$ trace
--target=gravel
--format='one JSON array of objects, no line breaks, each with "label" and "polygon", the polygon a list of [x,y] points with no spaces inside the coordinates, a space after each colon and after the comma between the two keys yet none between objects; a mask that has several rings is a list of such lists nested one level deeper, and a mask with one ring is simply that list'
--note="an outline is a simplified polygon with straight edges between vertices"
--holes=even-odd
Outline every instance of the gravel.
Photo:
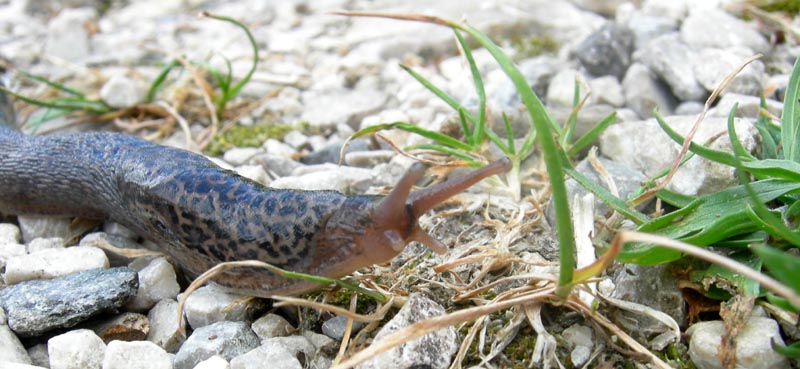
[{"label": "gravel", "polygon": [[[5,30],[0,55],[16,68],[62,82],[121,110],[143,103],[148,86],[175,55],[226,72],[229,61],[234,81],[248,72],[252,50],[243,35],[231,25],[193,16],[202,9],[240,19],[254,34],[261,59],[252,78],[224,112],[221,126],[288,125],[301,128],[265,140],[257,147],[236,147],[211,160],[254,180],[277,188],[332,189],[348,193],[375,193],[395,183],[412,162],[381,139],[366,136],[349,142],[339,166],[343,143],[354,131],[379,124],[402,122],[451,133],[459,130],[459,115],[397,66],[406,64],[469,110],[478,107],[469,70],[448,29],[415,22],[333,16],[327,12],[339,9],[425,13],[451,19],[464,18],[510,52],[524,77],[560,125],[572,116],[576,78],[584,101],[572,137],[580,136],[612,112],[618,119],[596,142],[600,162],[610,171],[623,198],[634,192],[643,181],[669,166],[679,146],[667,138],[652,118],[656,110],[673,129],[685,134],[709,95],[729,72],[755,53],[765,54],[735,77],[708,114],[694,139],[699,143],[725,131],[729,111],[737,103],[735,127],[747,150],[754,150],[759,139],[752,124],[759,111],[759,94],[766,92],[767,111],[779,117],[791,69],[800,47],[785,42],[764,24],[743,18],[721,2],[556,0],[436,2],[413,0],[271,2],[239,0],[229,2],[144,0],[108,2],[87,0],[66,2],[14,1],[0,3],[0,29]],[[269,301],[240,297],[211,284],[189,296],[179,318],[176,300],[186,280],[167,258],[119,256],[96,248],[100,239],[117,247],[142,248],[141,236],[110,222],[75,245],[71,219],[25,215],[0,224],[0,367],[173,368],[327,368],[336,357],[346,318],[326,313],[311,316],[310,310],[276,309],[262,315]],[[434,264],[449,261],[416,253],[412,246],[390,266],[413,265],[426,277],[392,286],[412,297],[378,335],[367,332],[367,343],[418,320],[456,309],[440,287],[455,280],[429,271]],[[615,297],[646,304],[684,323],[686,316],[684,301],[673,275],[663,268],[619,266],[614,274]],[[502,137],[504,113],[519,145],[530,124],[512,84],[485,49],[472,52],[483,78],[490,126]],[[158,137],[170,130],[171,121],[185,119],[193,138],[203,137],[209,114],[190,72],[174,69],[157,92],[151,107],[179,104],[179,115],[159,117]],[[382,355],[359,367],[448,367],[460,341],[450,327]],[[708,193],[739,183],[734,171],[695,156],[678,171],[668,188],[688,196]],[[604,334],[594,334],[586,321],[568,321],[558,328],[573,365],[597,366],[592,354]],[[767,337],[781,338],[781,331],[771,318],[754,318],[737,340],[760,350],[751,360],[759,364],[782,366],[785,360],[772,354]],[[689,354],[699,368],[713,368],[720,322],[694,324]],[[534,226],[529,234],[519,236],[506,251],[521,259],[539,261],[545,239]],[[642,343],[660,332],[655,323],[623,314],[608,314]],[[451,207],[454,217],[430,219],[432,233],[445,234],[458,223],[476,227],[483,219],[460,214]],[[143,112],[116,122],[144,137],[157,132],[146,127],[153,117]],[[381,132],[397,148],[429,142],[419,136],[396,130]],[[45,123],[42,129],[87,130],[65,118]],[[185,148],[186,132],[176,128],[162,142]],[[610,187],[584,159],[577,167],[603,187]],[[11,78],[10,86],[30,95],[42,96],[43,92]],[[468,243],[482,231],[469,228],[448,245]],[[538,44],[555,43],[556,52],[530,53],[521,49]],[[539,171],[537,153],[522,164],[529,173]],[[726,134],[710,145],[715,150],[730,151]],[[486,204],[477,201],[464,206],[480,213]],[[473,276],[459,270],[456,279],[471,281]],[[609,208],[596,204],[595,215],[607,214]],[[507,317],[493,316],[493,330]],[[569,193],[584,193],[573,182]],[[18,114],[35,118],[42,110]],[[179,330],[179,322],[190,331],[188,337]],[[495,265],[491,275],[506,271]],[[533,189],[535,198],[547,197]]]}]

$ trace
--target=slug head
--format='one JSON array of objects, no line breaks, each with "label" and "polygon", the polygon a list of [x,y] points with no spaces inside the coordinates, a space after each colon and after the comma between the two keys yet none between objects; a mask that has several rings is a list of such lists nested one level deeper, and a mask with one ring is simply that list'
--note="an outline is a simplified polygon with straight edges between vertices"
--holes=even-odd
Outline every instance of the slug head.
[{"label": "slug head", "polygon": [[363,233],[353,239],[361,254],[360,267],[388,261],[402,251],[406,244],[412,241],[417,241],[440,254],[446,253],[447,247],[420,228],[418,221],[419,217],[437,205],[484,179],[490,176],[508,171],[511,167],[510,161],[505,158],[489,164],[464,176],[416,191],[411,192],[412,185],[423,176],[426,168],[420,163],[413,165],[387,196],[369,208],[369,221],[364,224]]}]

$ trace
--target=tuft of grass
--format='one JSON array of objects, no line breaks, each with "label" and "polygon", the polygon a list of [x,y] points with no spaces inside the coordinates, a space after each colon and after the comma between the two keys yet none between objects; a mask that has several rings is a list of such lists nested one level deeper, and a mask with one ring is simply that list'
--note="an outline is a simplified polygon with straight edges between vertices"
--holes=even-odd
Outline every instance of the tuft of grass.
[{"label": "tuft of grass", "polygon": [[[102,120],[106,119],[110,120],[125,115],[125,109],[116,111],[100,99],[90,97],[84,93],[64,85],[24,71],[16,71],[19,75],[35,82],[44,84],[58,91],[63,95],[47,101],[24,96],[0,86],[1,90],[26,103],[48,109],[26,124],[37,127],[43,122],[77,112],[82,112]],[[229,60],[225,60],[227,68],[224,72],[214,69],[206,63],[195,62],[194,64],[202,64],[214,80],[217,91],[205,84],[201,85],[212,100],[214,114],[213,121],[221,119],[229,102],[237,96],[250,80],[255,71],[259,60],[257,44],[253,36],[246,26],[237,20],[229,17],[203,12],[201,16],[233,24],[244,31],[253,50],[251,67],[241,80],[235,81],[233,77],[231,65]],[[159,73],[149,86],[143,104],[148,105],[155,101],[157,93],[163,88],[171,71],[182,65],[181,58],[175,58],[165,64]],[[146,111],[152,112],[153,109],[130,109],[137,112]]]}]

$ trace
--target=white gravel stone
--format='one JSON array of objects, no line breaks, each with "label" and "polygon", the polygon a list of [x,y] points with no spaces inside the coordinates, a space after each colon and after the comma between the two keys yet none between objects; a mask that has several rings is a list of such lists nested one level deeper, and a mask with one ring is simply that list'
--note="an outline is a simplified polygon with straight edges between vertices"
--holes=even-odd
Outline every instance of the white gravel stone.
[{"label": "white gravel stone", "polygon": [[8,223],[0,223],[0,244],[9,243],[19,243],[21,239],[21,232],[18,226],[14,224]]},{"label": "white gravel stone", "polygon": [[288,132],[287,132],[283,139],[284,142],[294,148],[299,150],[305,146],[309,143],[309,138],[305,135],[298,131],[293,130]]},{"label": "white gravel stone", "polygon": [[78,329],[51,338],[48,342],[48,353],[50,360],[50,369],[75,369],[79,368],[94,369],[100,369],[106,349],[106,346],[102,339],[96,335],[93,331],[86,329]]},{"label": "white gravel stone", "polygon": [[[755,369],[788,368],[790,363],[787,358],[774,351],[771,346],[772,342],[780,345],[784,344],[776,321],[769,318],[753,317],[745,325],[736,338],[736,361],[735,368],[740,369]],[[718,354],[721,343],[720,337],[724,335],[724,322],[720,321],[697,322],[686,332],[692,336],[689,347],[689,354],[698,369],[724,369]]]},{"label": "white gravel stone", "polygon": [[223,154],[223,159],[228,163],[233,166],[238,166],[246,164],[252,158],[263,151],[262,149],[254,147],[238,147],[230,149]]},{"label": "white gravel stone", "polygon": [[64,248],[65,244],[64,239],[59,237],[52,237],[48,238],[37,238],[31,241],[27,245],[27,249],[28,253],[34,253],[42,250]]},{"label": "white gravel stone", "polygon": [[47,38],[45,44],[45,54],[72,62],[80,63],[89,57],[90,49],[90,43],[88,31],[85,25],[86,22],[93,21],[97,16],[96,12],[90,8],[82,8],[72,9],[66,8],[49,22],[47,32]]},{"label": "white gravel stone", "polygon": [[0,367],[3,369],[47,369],[46,367],[26,364],[19,363],[5,362],[0,362],[1,366]]},{"label": "white gravel stone", "polygon": [[271,138],[266,140],[262,146],[265,151],[269,154],[289,158],[296,154],[296,150],[290,146],[282,142]]},{"label": "white gravel stone", "polygon": [[620,81],[614,76],[609,75],[606,76],[595,78],[588,82],[591,93],[590,100],[593,104],[607,104],[616,107],[622,107],[625,103],[625,96]]},{"label": "white gravel stone", "polygon": [[191,369],[198,363],[214,355],[218,355],[227,360],[251,351],[259,346],[259,340],[247,323],[223,321],[196,329],[182,346],[175,358],[175,369]]},{"label": "white gravel stone", "polygon": [[[178,306],[178,302],[174,300],[162,300],[153,307],[149,312],[147,316],[150,324],[150,329],[147,335],[147,340],[165,349],[167,352],[174,353],[179,349],[181,344],[185,341],[185,337],[179,332],[179,324],[177,316]],[[185,319],[182,318],[182,324],[186,324]]]},{"label": "white gravel stone", "polygon": [[173,357],[158,346],[151,342],[145,341],[126,342],[124,341],[113,341],[109,343],[102,361],[102,369],[173,369]]},{"label": "white gravel stone", "polygon": [[7,362],[10,363],[31,364],[32,362],[26,350],[17,337],[5,323],[0,326],[0,364]]},{"label": "white gravel stone", "polygon": [[102,87],[100,91],[100,98],[108,105],[113,108],[122,109],[132,107],[142,103],[145,97],[145,91],[140,81],[119,75],[110,78]]},{"label": "white gravel stone", "polygon": [[269,184],[270,180],[269,177],[261,165],[242,165],[238,166],[234,169],[239,175],[252,180],[262,184]]},{"label": "white gravel stone", "polygon": [[172,265],[164,257],[160,257],[149,260],[143,258],[135,260],[127,266],[138,272],[139,286],[136,297],[126,305],[127,309],[131,311],[143,312],[150,309],[158,302],[165,299],[175,299],[180,291],[175,271]]},{"label": "white gravel stone", "polygon": [[739,46],[747,47],[759,53],[769,50],[769,44],[763,36],[754,28],[755,24],[746,22],[720,9],[706,8],[691,11],[688,17],[684,20],[680,31],[681,39],[687,44],[698,49],[707,47],[718,48],[725,48]]},{"label": "white gravel stone", "polygon": [[[585,81],[583,77],[578,75],[577,71],[573,69],[564,69],[557,73],[551,80],[547,90],[546,100],[548,105],[563,106],[571,107],[573,105],[573,101],[575,88],[576,76]],[[586,91],[582,91],[582,95],[585,95]]]},{"label": "white gravel stone", "polygon": [[594,346],[593,337],[593,333],[590,327],[577,324],[573,324],[562,332],[562,336],[567,343],[574,349],[571,352],[571,361],[576,367],[584,364],[589,357]]},{"label": "white gravel stone", "polygon": [[194,369],[230,369],[230,364],[225,359],[215,354],[214,356],[202,361],[195,366]]},{"label": "white gravel stone", "polygon": [[4,267],[8,259],[21,256],[26,254],[26,246],[22,244],[14,243],[0,243],[0,271]]},{"label": "white gravel stone", "polygon": [[230,369],[302,369],[303,366],[291,350],[281,345],[265,344],[244,354],[238,356],[232,359],[230,365]]},{"label": "white gravel stone", "polygon": [[109,268],[109,262],[104,252],[96,247],[77,246],[68,248],[42,250],[35,253],[13,257],[7,260],[5,275],[5,280],[8,285],[34,279],[47,279],[62,276],[76,272],[99,268]]},{"label": "white gravel stone", "polygon": [[252,323],[251,328],[261,340],[263,340],[274,337],[282,337],[288,335],[295,330],[287,320],[279,315],[270,313],[261,317]]},{"label": "white gravel stone", "polygon": [[364,168],[340,167],[333,164],[328,165],[315,166],[299,167],[292,176],[279,178],[271,182],[269,187],[278,188],[284,188],[308,190],[335,190],[344,193],[350,193],[358,189],[365,189],[370,186],[364,184],[371,182],[372,178],[371,171]]},{"label": "white gravel stone", "polygon": [[[697,57],[693,62],[693,69],[698,82],[708,90],[712,91],[719,86],[726,76],[735,70],[748,58],[754,54],[751,50],[741,47],[723,50],[707,48],[699,51]],[[747,66],[732,79],[726,87],[725,93],[730,92],[758,96],[762,91],[765,81],[765,67],[763,61],[757,60]]]},{"label": "white gravel stone", "polygon": [[[681,145],[674,142],[663,132],[654,119],[645,121],[624,122],[610,126],[601,136],[600,145],[603,155],[642,172],[649,177],[670,166]],[[714,192],[740,183],[733,168],[698,157],[693,157],[678,170],[667,188],[683,194],[693,196]],[[694,142],[703,144],[711,137],[727,131],[727,119],[720,117],[707,117],[700,126],[694,138]],[[752,151],[756,144],[755,138],[757,133],[750,119],[738,118],[734,121],[736,132],[746,149]],[[665,118],[666,123],[679,133],[685,135],[696,120],[696,116],[673,116]],[[727,152],[731,152],[730,143],[726,135],[722,135],[709,146],[713,149]]]},{"label": "white gravel stone", "polygon": [[71,219],[67,218],[29,215],[21,216],[17,217],[21,232],[23,242],[27,243],[36,238],[44,238],[55,237],[68,238]]},{"label": "white gravel stone", "polygon": [[240,295],[230,293],[223,288],[215,284],[210,284],[194,291],[186,300],[184,307],[184,312],[187,320],[190,326],[195,329],[218,322],[225,321],[245,321],[252,312],[254,300],[245,298]]}]

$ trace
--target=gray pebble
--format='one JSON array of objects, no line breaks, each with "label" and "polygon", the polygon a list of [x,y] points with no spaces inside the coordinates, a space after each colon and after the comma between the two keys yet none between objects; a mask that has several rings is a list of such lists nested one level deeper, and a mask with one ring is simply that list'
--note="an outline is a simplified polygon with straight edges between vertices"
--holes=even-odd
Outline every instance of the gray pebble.
[{"label": "gray pebble", "polygon": [[[327,336],[333,339],[338,340],[342,340],[346,328],[347,318],[342,316],[337,315],[325,321],[322,326],[322,332]],[[352,332],[353,334],[358,332],[363,326],[363,322],[354,321],[353,323]]]},{"label": "gray pebble", "polygon": [[664,116],[672,114],[677,104],[676,98],[672,96],[667,86],[656,77],[648,67],[640,63],[635,63],[629,67],[622,83],[626,102],[628,107],[634,111],[642,118],[648,118],[653,116],[653,111],[657,108],[660,114]]},{"label": "gray pebble", "polygon": [[[356,367],[360,369],[404,369],[414,367],[424,367],[434,369],[443,369],[448,367],[453,356],[458,348],[455,329],[451,327],[447,327],[410,341],[372,358]],[[412,294],[407,302],[391,320],[383,326],[375,337],[374,341],[378,342],[385,337],[414,323],[430,318],[442,315],[446,312],[439,304],[419,294]]]},{"label": "gray pebble", "polygon": [[128,268],[114,268],[112,269],[97,269],[80,272],[48,280],[39,280],[23,282],[0,290],[0,306],[6,311],[9,327],[21,336],[35,336],[52,329],[70,327],[100,312],[119,308],[135,295],[138,287],[137,274]]},{"label": "gray pebble", "polygon": [[670,87],[673,94],[681,100],[703,100],[708,96],[708,92],[698,83],[694,74],[692,62],[696,56],[695,52],[681,41],[677,33],[671,33],[657,38],[648,43],[644,48],[637,50],[634,54],[634,59],[648,66],[654,73],[662,78]]},{"label": "gray pebble", "polygon": [[47,344],[37,344],[28,348],[27,351],[33,365],[48,368],[50,368],[50,363]]},{"label": "gray pebble", "polygon": [[270,313],[263,316],[253,322],[251,327],[257,336],[262,340],[274,337],[281,337],[286,336],[295,330],[286,319],[279,315]]},{"label": "gray pebble", "polygon": [[224,321],[208,325],[195,330],[182,346],[175,357],[175,369],[192,369],[196,364],[217,354],[226,360],[230,360],[259,346],[259,339],[245,322],[232,322]]},{"label": "gray pebble", "polygon": [[609,22],[601,28],[582,41],[574,50],[575,56],[590,73],[596,76],[612,75],[618,78],[622,78],[631,62],[631,54],[633,50],[634,36],[632,32],[626,27],[621,26],[613,22]]},{"label": "gray pebble", "polygon": [[69,228],[71,223],[71,219],[65,218],[45,216],[27,215],[21,215],[17,217],[21,232],[23,241],[27,243],[36,238],[60,237],[65,239],[69,238]]}]

